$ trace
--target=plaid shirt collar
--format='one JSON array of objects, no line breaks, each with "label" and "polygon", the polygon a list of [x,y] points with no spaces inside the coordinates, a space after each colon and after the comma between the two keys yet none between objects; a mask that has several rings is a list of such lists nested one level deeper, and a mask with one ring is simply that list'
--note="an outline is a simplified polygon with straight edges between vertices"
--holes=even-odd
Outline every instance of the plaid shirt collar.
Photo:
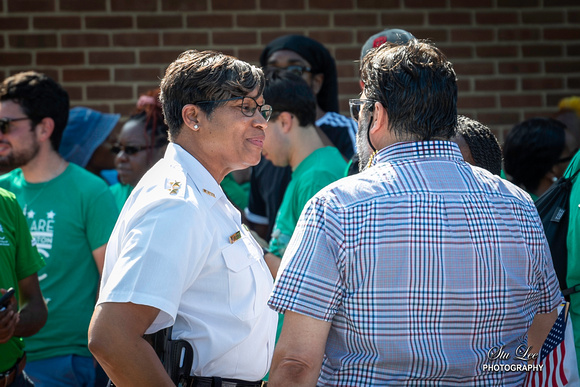
[{"label": "plaid shirt collar", "polygon": [[435,141],[403,142],[395,143],[378,151],[372,162],[373,167],[377,163],[394,162],[407,161],[411,159],[434,158],[445,158],[452,159],[456,161],[464,161],[463,157],[459,149],[458,145],[450,141],[442,141],[439,140]]}]

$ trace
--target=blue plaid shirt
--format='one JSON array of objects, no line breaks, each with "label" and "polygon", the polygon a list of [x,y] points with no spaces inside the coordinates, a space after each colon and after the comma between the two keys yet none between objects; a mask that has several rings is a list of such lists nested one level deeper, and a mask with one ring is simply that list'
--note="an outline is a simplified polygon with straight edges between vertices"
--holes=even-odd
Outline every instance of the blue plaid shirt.
[{"label": "blue plaid shirt", "polygon": [[318,319],[332,322],[319,381],[323,386],[402,385],[521,385],[526,375],[520,372],[491,372],[483,370],[490,348],[505,345],[504,351],[513,354],[517,346],[527,341],[527,332],[535,314],[553,311],[562,299],[539,217],[529,196],[508,182],[464,162],[458,147],[449,141],[396,143],[378,152],[371,168],[359,174],[335,182],[317,194],[305,207],[283,259],[269,305],[280,313],[289,310]]}]

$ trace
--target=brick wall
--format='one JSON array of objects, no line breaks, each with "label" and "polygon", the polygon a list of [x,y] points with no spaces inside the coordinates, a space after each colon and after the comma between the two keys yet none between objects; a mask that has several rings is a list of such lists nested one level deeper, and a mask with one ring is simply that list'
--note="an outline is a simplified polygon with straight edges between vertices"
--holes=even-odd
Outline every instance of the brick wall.
[{"label": "brick wall", "polygon": [[63,84],[70,94],[73,105],[85,105],[104,111],[129,114],[139,94],[145,90],[156,87],[166,65],[185,49],[216,49],[255,63],[264,45],[277,36],[289,33],[305,34],[325,44],[336,58],[339,72],[341,108],[348,113],[347,100],[359,93],[357,59],[362,45],[369,36],[386,27],[406,29],[419,38],[428,38],[441,47],[453,62],[459,79],[459,112],[479,120],[493,128],[500,138],[515,123],[531,116],[553,114],[560,97],[580,94],[580,3],[576,0],[247,0],[242,2],[233,0],[0,0],[0,78],[29,68],[45,72]]}]

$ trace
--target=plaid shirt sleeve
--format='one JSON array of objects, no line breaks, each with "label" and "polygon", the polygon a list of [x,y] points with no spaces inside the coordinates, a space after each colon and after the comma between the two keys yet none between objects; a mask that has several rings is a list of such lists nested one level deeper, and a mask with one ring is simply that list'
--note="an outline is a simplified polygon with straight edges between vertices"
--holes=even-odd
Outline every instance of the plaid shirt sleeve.
[{"label": "plaid shirt sleeve", "polygon": [[337,312],[342,300],[343,289],[338,258],[343,238],[339,238],[341,227],[337,217],[325,204],[323,199],[316,197],[308,202],[297,225],[292,238],[284,256],[279,270],[274,289],[268,303],[270,307],[278,312],[283,313],[288,310],[329,322]]}]

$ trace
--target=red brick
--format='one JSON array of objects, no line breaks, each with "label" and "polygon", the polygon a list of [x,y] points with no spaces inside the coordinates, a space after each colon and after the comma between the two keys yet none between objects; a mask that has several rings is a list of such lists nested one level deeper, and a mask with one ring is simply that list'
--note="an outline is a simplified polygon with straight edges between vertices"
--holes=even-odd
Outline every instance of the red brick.
[{"label": "red brick", "polygon": [[123,68],[121,69],[115,69],[114,76],[115,82],[121,82],[144,81],[149,81],[153,82],[161,78],[162,76],[161,68]]},{"label": "red brick", "polygon": [[109,40],[109,35],[103,34],[99,34],[87,33],[85,34],[63,34],[61,37],[61,41],[62,47],[68,48],[75,47],[107,47],[110,45]]},{"label": "red brick", "polygon": [[113,35],[113,46],[132,47],[136,47],[159,46],[159,34],[151,32],[152,33],[121,33]]},{"label": "red brick", "polygon": [[114,11],[157,11],[157,0],[115,0],[111,2],[111,9]]},{"label": "red brick", "polygon": [[34,29],[81,29],[81,18],[76,16],[64,16],[62,17],[34,17],[33,22]]},{"label": "red brick", "polygon": [[110,73],[108,69],[64,69],[63,72],[63,82],[100,82],[104,81],[106,82],[110,80]]},{"label": "red brick", "polygon": [[571,89],[580,89],[580,77],[568,77],[567,83],[567,87]]},{"label": "red brick", "polygon": [[299,13],[295,14],[285,14],[285,25],[288,27],[328,27],[330,24],[330,16],[328,13],[318,14]]},{"label": "red brick", "polygon": [[412,34],[418,39],[428,39],[436,43],[440,43],[449,41],[449,37],[448,33],[445,29],[441,28],[435,29],[413,29]]},{"label": "red brick", "polygon": [[[305,10],[305,0],[281,0],[277,1],[263,0],[258,0],[260,5],[260,10],[279,10],[283,12],[290,10],[294,11],[299,10]],[[314,9],[315,7],[310,6],[310,9]]]},{"label": "red brick", "polygon": [[541,69],[539,62],[509,62],[507,63],[499,63],[499,74],[518,74],[539,73]]},{"label": "red brick", "polygon": [[[80,12],[89,11],[106,11],[106,0],[87,0],[83,1],[77,0],[60,0],[59,2],[61,11],[82,11]],[[112,1],[114,4],[117,0]]]},{"label": "red brick", "polygon": [[0,34],[0,48],[5,48],[5,44],[6,46],[4,36],[1,36]]},{"label": "red brick", "polygon": [[200,1],[192,0],[194,1],[172,0],[162,0],[162,11],[207,11],[207,5],[205,1]]},{"label": "red brick", "polygon": [[164,32],[163,35],[163,46],[183,46],[196,47],[200,45],[208,45],[209,41],[207,33],[183,32]]},{"label": "red brick", "polygon": [[449,59],[453,61],[455,59],[469,59],[473,57],[473,46],[447,45],[449,46],[439,45],[438,46]]},{"label": "red brick", "polygon": [[473,108],[478,108],[476,109],[485,108],[492,108],[496,107],[495,96],[459,96],[457,103],[457,107],[462,109]]},{"label": "red brick", "polygon": [[[342,60],[349,61],[359,60],[359,59],[361,52],[361,48],[357,46],[357,47],[336,48],[335,53],[335,59],[338,61]],[[358,63],[357,66],[358,68]]]},{"label": "red brick", "polygon": [[359,72],[358,67],[353,64],[354,63],[351,63],[347,64],[337,64],[337,73],[339,78],[351,78],[356,77],[358,80],[359,76]]},{"label": "red brick", "polygon": [[[246,11],[251,10],[256,10],[256,0],[252,0],[241,2],[237,1],[225,0],[211,0],[211,9],[214,11],[219,11],[224,10],[228,11],[233,10],[242,10]],[[277,3],[276,1],[272,3]]]},{"label": "red brick", "polygon": [[549,117],[553,115],[555,111],[555,109],[546,109],[542,110],[534,109],[531,111],[524,111],[524,116],[522,121],[537,117]]},{"label": "red brick", "polygon": [[242,60],[246,61],[255,65],[259,66],[258,60],[262,51],[262,48],[239,48],[237,57]]},{"label": "red brick", "polygon": [[532,40],[536,41],[540,39],[541,34],[539,29],[532,29],[528,28],[526,29],[500,29],[498,32],[498,41],[521,41]]},{"label": "red brick", "polygon": [[126,51],[104,51],[100,52],[89,52],[89,65],[99,65],[122,64],[131,64],[136,63],[135,53]]},{"label": "red brick", "polygon": [[[126,115],[128,115],[132,113],[136,109],[136,105],[132,103],[115,103],[113,106],[113,111],[119,113]],[[125,121],[123,116],[120,121]]]},{"label": "red brick", "polygon": [[58,66],[75,65],[84,65],[84,52],[65,52],[61,51],[59,52],[38,52],[36,60],[37,64],[42,65],[54,65]]},{"label": "red brick", "polygon": [[261,31],[260,34],[260,42],[264,45],[268,44],[268,43],[277,38],[282,36],[292,34],[303,35],[304,31],[300,29],[283,29],[285,30],[265,31]]},{"label": "red brick", "polygon": [[545,2],[545,6],[548,7],[566,7],[564,6],[577,7],[579,3],[575,0],[551,0]]},{"label": "red brick", "polygon": [[568,11],[568,22],[574,24],[580,23],[580,11],[572,12],[573,11]]},{"label": "red brick", "polygon": [[538,7],[540,4],[540,0],[498,0],[497,6],[500,7],[506,7],[523,8]]},{"label": "red brick", "polygon": [[553,12],[542,10],[542,12],[522,12],[522,22],[525,24],[538,24],[542,25],[549,24],[561,24],[564,20],[564,14],[561,12]]},{"label": "red brick", "polygon": [[[374,10],[379,9],[391,9],[400,8],[400,0],[357,0],[357,9],[372,9]],[[405,24],[404,22],[400,24]]]},{"label": "red brick", "polygon": [[[114,113],[111,109],[111,107],[107,104],[99,103],[87,102],[79,101],[75,101],[75,104],[78,103],[76,106],[82,106],[87,107],[91,109],[105,113]],[[71,102],[71,108],[75,106]]]},{"label": "red brick", "polygon": [[563,83],[564,85],[563,79],[557,78],[547,78],[544,77],[540,78],[532,78],[522,79],[522,90],[540,90],[558,89],[563,88]]},{"label": "red brick", "polygon": [[494,5],[493,4],[492,0],[478,0],[476,3],[472,0],[451,0],[450,8],[457,8],[490,8]]},{"label": "red brick", "polygon": [[523,57],[557,57],[562,56],[563,52],[562,46],[555,44],[544,45],[536,44],[530,45],[523,45],[521,46]]},{"label": "red brick", "polygon": [[475,15],[476,24],[489,25],[515,24],[519,23],[518,22],[518,14],[515,12],[477,12]]},{"label": "red brick", "polygon": [[319,41],[325,45],[334,43],[339,44],[347,42],[353,42],[353,31],[347,30],[320,30],[318,31],[314,31],[310,33],[310,37],[315,40]]},{"label": "red brick", "polygon": [[87,90],[87,97],[90,99],[129,99],[133,98],[132,86],[119,86],[111,84],[109,85],[88,86],[86,92]]},{"label": "red brick", "polygon": [[488,42],[494,40],[494,30],[491,29],[474,28],[470,29],[451,29],[451,42]]},{"label": "red brick", "polygon": [[513,125],[520,122],[519,114],[514,112],[492,112],[488,113],[477,113],[477,120],[486,125]]},{"label": "red brick", "polygon": [[580,61],[555,61],[553,62],[546,62],[545,67],[546,73],[576,73],[580,72]]},{"label": "red brick", "polygon": [[476,56],[483,58],[501,58],[518,57],[518,50],[517,46],[484,46],[482,47],[476,47]]},{"label": "red brick", "polygon": [[9,43],[12,48],[41,48],[56,47],[57,43],[57,38],[55,34],[32,34],[26,35],[14,34],[9,36]]},{"label": "red brick", "polygon": [[147,84],[142,84],[138,85],[137,90],[137,94],[140,95],[144,94],[151,90],[155,90],[155,89],[159,88],[159,82],[153,82],[155,83]]},{"label": "red brick", "polygon": [[356,98],[355,96],[359,94],[361,91],[360,82],[359,80],[353,81],[348,81],[344,80],[339,83],[340,94],[350,94],[353,96],[350,98]]},{"label": "red brick", "polygon": [[21,12],[30,13],[31,11],[38,12],[50,12],[55,11],[55,0],[7,0],[7,8],[9,13]]},{"label": "red brick", "polygon": [[58,71],[58,70],[47,68],[40,68],[36,66],[32,67],[21,67],[17,69],[11,70],[10,71],[10,75],[14,75],[21,72],[31,71],[35,71],[46,75],[57,82],[60,82]]},{"label": "red brick", "polygon": [[166,16],[157,15],[155,16],[137,16],[137,29],[151,29],[174,28],[181,28],[183,24],[182,22],[182,18],[180,15]]},{"label": "red brick", "polygon": [[243,45],[249,45],[257,43],[257,36],[256,32],[228,31],[230,32],[219,32],[215,31],[217,32],[213,32],[213,43],[219,45],[230,45],[230,46],[238,44]]},{"label": "red brick", "polygon": [[580,28],[546,28],[544,31],[544,39],[549,40],[580,40]]},{"label": "red brick", "polygon": [[124,29],[133,27],[133,21],[132,17],[128,16],[85,16],[85,22],[86,28],[103,29]]},{"label": "red brick", "polygon": [[470,92],[471,90],[471,84],[469,80],[465,80],[459,79],[457,81],[457,86],[458,92]]},{"label": "red brick", "polygon": [[471,14],[466,12],[453,12],[447,11],[445,12],[432,12],[428,14],[428,18],[429,24],[434,25],[471,25]]},{"label": "red brick", "polygon": [[161,51],[158,50],[154,51],[141,51],[139,54],[139,63],[144,64],[160,64],[167,65],[171,63],[177,59],[178,55],[182,53],[185,50],[177,50]]},{"label": "red brick", "polygon": [[580,45],[568,45],[566,48],[567,55],[570,56],[580,56]]},{"label": "red brick", "polygon": [[266,14],[249,14],[251,15],[243,14],[238,14],[236,18],[237,24],[238,27],[242,27],[265,28],[263,27],[282,28],[282,16],[279,14],[272,14],[268,13]]},{"label": "red brick", "polygon": [[0,66],[24,66],[32,64],[32,56],[30,53],[18,52],[4,52],[0,56]]},{"label": "red brick", "polygon": [[542,96],[538,95],[525,95],[519,94],[517,95],[504,95],[500,96],[500,104],[502,108],[530,107],[542,107]]},{"label": "red brick", "polygon": [[472,62],[454,63],[453,66],[457,74],[460,74],[461,76],[476,75],[490,75],[494,74],[494,64],[489,62],[484,62],[478,61],[476,62]]},{"label": "red brick", "polygon": [[206,15],[187,16],[187,28],[204,28],[208,27],[215,28],[226,28],[233,27],[233,15],[215,15],[210,14]]},{"label": "red brick", "polygon": [[444,0],[407,0],[404,2],[405,8],[445,8],[446,6],[446,1]]},{"label": "red brick", "polygon": [[[399,25],[408,26],[423,25],[425,22],[425,15],[421,13],[401,12],[383,12],[381,15],[381,26],[397,26]],[[407,26],[406,28],[404,29],[408,30]]]},{"label": "red brick", "polygon": [[0,30],[4,31],[13,30],[24,30],[28,29],[28,18],[22,17],[15,17],[0,17]]},{"label": "red brick", "polygon": [[[335,0],[331,1],[325,0],[309,0],[309,9],[324,9],[333,11],[339,9],[351,9],[355,8],[355,0]],[[262,2],[266,2],[268,0],[262,0]]]},{"label": "red brick", "polygon": [[494,78],[488,79],[475,80],[475,91],[513,91],[517,89],[517,83],[515,79],[507,79]]},{"label": "red brick", "polygon": [[[336,27],[347,26],[355,27],[362,26],[368,26],[377,25],[378,20],[376,14],[358,13],[354,14],[334,14],[334,24]],[[378,26],[377,30],[381,29]]]},{"label": "red brick", "polygon": [[553,106],[554,108],[555,109],[550,112],[553,114],[557,108],[558,105],[560,100],[571,96],[571,93],[562,92],[558,93],[551,93],[547,94],[546,99],[547,105],[549,106]]}]

